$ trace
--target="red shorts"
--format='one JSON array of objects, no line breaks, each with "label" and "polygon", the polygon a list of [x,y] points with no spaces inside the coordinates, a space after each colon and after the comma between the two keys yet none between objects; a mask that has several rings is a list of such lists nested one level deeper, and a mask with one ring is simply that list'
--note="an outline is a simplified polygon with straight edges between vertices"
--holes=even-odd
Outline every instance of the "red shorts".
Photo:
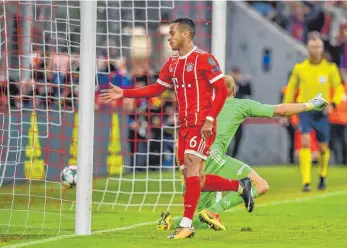
[{"label": "red shorts", "polygon": [[216,128],[213,128],[213,132],[211,136],[206,140],[202,139],[200,132],[201,131],[201,127],[196,127],[192,128],[189,127],[179,130],[178,137],[178,145],[177,149],[178,149],[177,153],[178,153],[179,166],[185,165],[184,164],[184,154],[191,154],[199,157],[203,159],[203,160],[207,160],[208,152],[211,146],[215,139],[216,134],[215,132]]}]

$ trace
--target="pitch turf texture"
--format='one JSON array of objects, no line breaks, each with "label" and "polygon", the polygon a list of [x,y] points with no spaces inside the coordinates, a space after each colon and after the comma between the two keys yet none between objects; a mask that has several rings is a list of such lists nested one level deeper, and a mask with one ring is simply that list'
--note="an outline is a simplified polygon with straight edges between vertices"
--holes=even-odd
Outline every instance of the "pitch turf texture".
[{"label": "pitch turf texture", "polygon": [[[195,238],[187,240],[167,240],[168,231],[157,231],[155,224],[163,207],[159,207],[153,212],[151,207],[144,206],[140,213],[138,207],[130,207],[127,211],[121,206],[102,205],[99,211],[93,211],[92,224],[93,236],[81,237],[68,236],[73,234],[74,222],[74,205],[71,201],[74,197],[74,189],[64,190],[60,198],[59,184],[53,183],[46,183],[46,187],[41,183],[33,183],[30,187],[26,184],[20,183],[16,186],[15,197],[11,197],[13,191],[12,187],[7,186],[0,189],[0,246],[7,247],[114,247],[226,247],[264,247],[268,248],[289,247],[347,247],[347,167],[330,167],[329,171],[328,188],[323,192],[316,191],[314,182],[312,192],[303,194],[300,190],[300,183],[299,170],[297,166],[254,167],[270,183],[270,191],[265,195],[257,199],[254,212],[250,214],[245,211],[243,205],[237,206],[230,211],[222,213],[222,219],[229,230],[224,232],[217,232],[210,229],[196,230]],[[157,199],[158,195],[149,195],[144,199],[143,195],[134,195],[130,202],[132,204],[156,202],[163,205],[173,199],[173,203],[179,203],[183,200],[178,194],[174,198],[169,193]],[[130,182],[123,184],[121,188],[133,186],[139,191],[146,188],[150,192],[160,191],[158,182],[145,183],[140,181],[134,185]],[[114,202],[115,192],[104,195],[101,192],[94,194],[93,202],[98,202],[104,197],[104,202]],[[179,190],[180,182],[163,184],[161,191],[172,191],[176,186]],[[125,204],[129,203],[129,195],[121,194],[117,201]],[[103,189],[106,179],[96,179],[95,188]],[[148,176],[160,179],[159,175],[142,173],[136,176],[140,179]],[[174,216],[181,213],[179,206],[172,208]],[[114,181],[109,189],[118,190],[118,184]],[[172,178],[172,173],[163,173],[162,178]],[[30,188],[31,203],[28,207],[28,192]],[[99,205],[93,204],[95,210]],[[315,167],[312,175],[316,175]]]}]

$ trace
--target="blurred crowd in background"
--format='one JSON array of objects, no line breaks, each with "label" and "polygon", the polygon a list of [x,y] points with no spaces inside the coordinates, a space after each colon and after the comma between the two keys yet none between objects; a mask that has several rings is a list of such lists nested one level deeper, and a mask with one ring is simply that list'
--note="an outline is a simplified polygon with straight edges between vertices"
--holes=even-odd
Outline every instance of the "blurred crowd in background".
[{"label": "blurred crowd in background", "polygon": [[276,23],[282,28],[287,31],[290,35],[298,40],[306,43],[309,32],[314,31],[320,32],[325,42],[326,56],[337,64],[340,68],[347,69],[347,2],[345,1],[248,1],[258,12],[268,19]]},{"label": "blurred crowd in background", "polygon": [[[45,59],[43,54],[33,53],[30,66],[33,71],[32,77],[27,81],[18,82],[10,77],[9,84],[1,84],[1,109],[6,110],[7,103],[14,110],[19,110],[26,107],[28,109],[49,109],[56,104],[60,104],[66,109],[74,107],[77,102],[79,78],[79,56],[75,53],[72,57],[67,52],[58,54],[49,54]],[[127,115],[129,128],[127,137],[131,154],[140,154],[136,160],[139,167],[147,165],[147,158],[143,159],[141,154],[151,153],[149,158],[151,166],[172,165],[173,161],[173,156],[168,155],[173,153],[173,142],[175,121],[174,96],[173,91],[168,91],[161,97],[156,97],[149,99],[128,99],[124,101],[121,112]],[[109,111],[109,106],[101,104],[98,96],[100,89],[109,87],[109,82],[122,88],[136,88],[145,86],[154,83],[158,77],[159,72],[150,70],[148,66],[143,66],[148,58],[140,58],[133,61],[129,61],[122,59],[110,59],[105,51],[101,51],[97,56],[96,95],[96,102],[95,106],[96,110],[104,110]],[[6,97],[8,88],[10,97]],[[131,62],[131,66],[127,65]]]}]

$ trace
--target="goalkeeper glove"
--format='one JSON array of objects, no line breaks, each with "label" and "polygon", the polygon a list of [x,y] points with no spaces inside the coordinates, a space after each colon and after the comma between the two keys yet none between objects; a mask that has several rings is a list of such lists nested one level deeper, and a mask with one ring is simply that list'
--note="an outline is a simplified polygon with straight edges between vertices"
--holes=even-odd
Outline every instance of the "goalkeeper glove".
[{"label": "goalkeeper glove", "polygon": [[314,98],[310,100],[306,103],[305,102],[306,110],[306,111],[310,111],[312,110],[319,111],[323,110],[324,107],[328,105],[328,102],[322,97],[322,93],[318,93]]}]

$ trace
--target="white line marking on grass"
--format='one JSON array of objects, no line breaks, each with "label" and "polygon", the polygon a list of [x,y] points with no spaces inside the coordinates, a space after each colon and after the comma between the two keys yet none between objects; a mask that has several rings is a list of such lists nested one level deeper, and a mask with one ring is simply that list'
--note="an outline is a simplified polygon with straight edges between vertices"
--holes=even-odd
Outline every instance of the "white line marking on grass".
[{"label": "white line marking on grass", "polygon": [[159,221],[150,221],[152,222],[148,222],[140,223],[128,226],[116,228],[100,230],[92,232],[92,234],[99,234],[111,232],[126,230],[135,228],[148,225],[155,224]]},{"label": "white line marking on grass", "polygon": [[13,248],[22,247],[31,246],[35,245],[40,244],[51,242],[64,239],[75,237],[75,235],[61,235],[63,236],[59,236],[45,239],[32,241],[26,243],[22,243],[6,246],[1,247],[3,248]]},{"label": "white line marking on grass", "polygon": [[[312,196],[299,198],[295,199],[290,199],[281,201],[269,202],[271,203],[257,204],[256,206],[257,208],[262,207],[272,206],[285,204],[302,202],[325,198],[333,196],[342,195],[347,194],[347,191],[343,190],[340,191],[330,192]],[[81,236],[71,235],[62,235],[64,236],[59,236],[40,240],[32,241],[25,243],[16,244],[7,246],[3,246],[2,248],[13,248],[26,247],[45,243],[52,242],[64,239],[72,238],[76,237],[80,237]],[[120,231],[132,229],[139,227],[144,226],[155,224],[158,222],[156,221],[152,221],[150,222],[145,222],[132,225],[123,227],[108,229],[100,230],[92,232],[92,235]],[[240,210],[243,208],[238,208],[236,209],[231,209],[224,212],[231,212]]]},{"label": "white line marking on grass", "polygon": [[[35,245],[40,244],[57,241],[59,240],[77,237],[82,237],[84,236],[70,235],[61,235],[63,236],[59,236],[45,239],[32,241],[26,243],[22,243],[6,246],[0,247],[3,248],[15,248],[31,246]],[[116,228],[109,229],[99,230],[92,232],[92,235],[105,233],[112,232],[121,231],[125,230],[132,229],[143,226],[154,224],[155,224],[159,221],[153,221],[149,222],[146,222],[135,224],[128,226]]]}]

